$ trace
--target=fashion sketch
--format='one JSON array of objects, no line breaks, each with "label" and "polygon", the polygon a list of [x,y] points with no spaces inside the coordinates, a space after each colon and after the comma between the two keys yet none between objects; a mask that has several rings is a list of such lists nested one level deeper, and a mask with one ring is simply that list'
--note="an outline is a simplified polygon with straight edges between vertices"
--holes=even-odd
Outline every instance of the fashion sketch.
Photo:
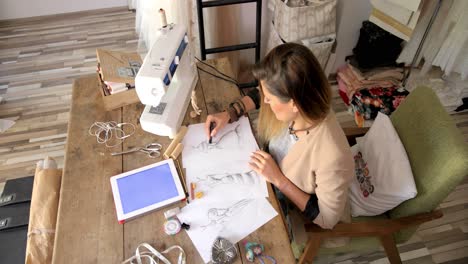
[{"label": "fashion sketch", "polygon": [[233,184],[248,185],[259,184],[259,176],[252,170],[247,172],[241,173],[232,173],[214,174],[210,174],[203,178],[197,177],[197,184],[208,186],[209,188],[213,188],[219,185],[224,184]]},{"label": "fashion sketch", "polygon": [[234,135],[237,140],[238,145],[240,142],[240,125],[238,124],[234,129],[226,131],[225,133],[220,136],[217,140],[213,140],[211,144],[207,141],[209,140],[204,140],[197,145],[192,147],[193,149],[197,149],[201,151],[202,152],[206,153],[213,149],[224,149],[223,145],[225,145],[226,138],[230,135]]},{"label": "fashion sketch", "polygon": [[208,223],[206,225],[200,226],[204,229],[208,228],[209,227],[217,225],[222,224],[229,221],[231,217],[240,213],[245,206],[246,206],[253,201],[250,199],[243,199],[228,207],[222,208],[211,208],[207,211],[207,215],[206,213]]}]

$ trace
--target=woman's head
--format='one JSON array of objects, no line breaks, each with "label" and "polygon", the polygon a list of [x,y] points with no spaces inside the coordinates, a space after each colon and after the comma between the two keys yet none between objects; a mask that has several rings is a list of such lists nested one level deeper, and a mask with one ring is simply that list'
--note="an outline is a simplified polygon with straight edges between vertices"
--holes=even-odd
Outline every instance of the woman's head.
[{"label": "woman's head", "polygon": [[[331,93],[327,78],[323,72],[319,63],[313,54],[307,47],[294,43],[289,43],[278,46],[270,51],[266,57],[253,69],[254,76],[259,80],[261,89],[264,97],[264,103],[269,104],[276,116],[281,121],[290,121],[294,119],[294,115],[300,114],[305,118],[312,121],[322,119],[328,114],[330,107]],[[297,111],[290,113],[286,111],[288,107]]]},{"label": "woman's head", "polygon": [[[259,81],[263,99],[263,106],[261,110],[259,126],[259,135],[265,140],[269,140],[272,136],[276,135],[284,124],[278,124],[276,118],[280,121],[287,122],[292,121],[299,114],[304,118],[310,121],[317,121],[325,118],[330,109],[331,93],[330,87],[327,79],[321,68],[320,64],[312,53],[307,47],[294,43],[288,43],[278,46],[270,51],[264,59],[254,67],[253,74]],[[270,107],[264,105],[268,103]]]}]

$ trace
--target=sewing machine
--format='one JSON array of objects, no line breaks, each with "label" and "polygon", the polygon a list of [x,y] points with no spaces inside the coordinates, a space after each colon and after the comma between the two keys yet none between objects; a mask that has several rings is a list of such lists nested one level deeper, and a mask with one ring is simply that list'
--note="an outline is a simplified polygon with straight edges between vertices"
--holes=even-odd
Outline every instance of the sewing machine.
[{"label": "sewing machine", "polygon": [[146,106],[140,118],[141,128],[148,132],[162,136],[174,137],[181,124],[191,96],[191,92],[196,84],[195,72],[185,27],[177,24],[170,24],[158,30],[158,37],[157,39],[144,59],[143,64],[138,73],[135,80],[136,91],[141,102]]}]

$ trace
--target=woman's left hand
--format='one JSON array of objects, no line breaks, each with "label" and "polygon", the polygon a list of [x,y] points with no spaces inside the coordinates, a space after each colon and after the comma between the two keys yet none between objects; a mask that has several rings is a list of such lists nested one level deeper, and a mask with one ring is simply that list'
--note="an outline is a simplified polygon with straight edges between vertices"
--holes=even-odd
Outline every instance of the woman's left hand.
[{"label": "woman's left hand", "polygon": [[249,163],[249,167],[257,173],[261,175],[269,182],[273,184],[278,187],[284,179],[285,177],[275,161],[269,153],[259,150],[252,153],[250,162]]}]

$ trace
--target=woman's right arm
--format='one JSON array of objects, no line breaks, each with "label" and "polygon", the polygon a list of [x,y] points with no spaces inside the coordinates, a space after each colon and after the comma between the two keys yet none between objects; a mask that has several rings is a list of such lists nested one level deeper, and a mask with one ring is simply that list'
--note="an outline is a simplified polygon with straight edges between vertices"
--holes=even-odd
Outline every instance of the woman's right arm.
[{"label": "woman's right arm", "polygon": [[[240,116],[242,110],[238,108],[243,106],[237,105],[232,105],[228,108],[232,108],[225,111],[217,113],[210,115],[208,115],[205,124],[205,132],[208,138],[211,136],[215,136],[217,132],[221,129],[228,123],[231,121],[231,115],[236,115],[236,118]],[[252,89],[248,94],[240,99],[241,103],[245,106],[245,113],[255,109],[258,109],[260,104],[260,97],[258,89]],[[215,124],[214,129],[212,130],[210,136],[210,125],[213,121]]]}]

